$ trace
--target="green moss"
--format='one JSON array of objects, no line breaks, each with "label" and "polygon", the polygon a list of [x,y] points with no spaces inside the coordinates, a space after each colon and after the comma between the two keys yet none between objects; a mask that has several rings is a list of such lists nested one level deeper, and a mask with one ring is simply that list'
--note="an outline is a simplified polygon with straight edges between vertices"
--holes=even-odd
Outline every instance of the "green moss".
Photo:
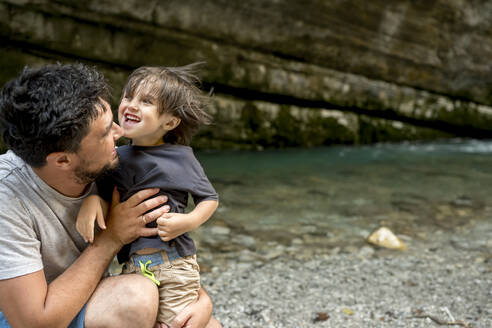
[{"label": "green moss", "polygon": [[349,144],[357,142],[357,135],[347,127],[339,123],[338,119],[331,117],[322,118],[320,114],[311,115],[311,116],[306,125],[305,131],[306,137],[305,136],[306,146],[316,146],[336,144]]},{"label": "green moss", "polygon": [[252,102],[246,102],[241,110],[240,125],[239,131],[244,142],[256,146],[267,147],[272,141],[272,131],[267,127],[269,122],[271,119],[268,113],[260,109]]},{"label": "green moss", "polygon": [[260,111],[255,105],[250,102],[247,102],[242,109],[241,114],[241,120],[243,123],[245,128],[249,130],[254,133],[260,131],[264,120]]},{"label": "green moss", "polygon": [[272,126],[274,134],[272,138],[272,146],[281,148],[284,147],[290,147],[299,146],[305,144],[305,137],[301,130],[301,124],[300,120],[294,117],[287,106],[282,106],[276,118],[272,121]]},{"label": "green moss", "polygon": [[452,111],[448,111],[444,109],[433,109],[436,113],[438,120],[459,126],[464,127],[476,128],[489,129],[492,125],[492,119],[485,115],[478,113],[476,107],[472,105],[462,102],[455,105]]},{"label": "green moss", "polygon": [[359,142],[362,144],[370,144],[380,142],[397,142],[409,140],[431,140],[455,137],[452,134],[428,128],[416,127],[401,123],[401,126],[397,127],[393,125],[394,122],[385,120],[372,118],[365,116],[359,116]]}]

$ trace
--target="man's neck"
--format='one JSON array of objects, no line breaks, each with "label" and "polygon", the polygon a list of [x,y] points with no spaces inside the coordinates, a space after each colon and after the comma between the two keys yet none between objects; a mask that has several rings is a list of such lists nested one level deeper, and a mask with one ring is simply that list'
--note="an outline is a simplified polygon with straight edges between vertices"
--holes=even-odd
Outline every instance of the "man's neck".
[{"label": "man's neck", "polygon": [[46,166],[39,168],[32,168],[33,170],[44,182],[57,191],[62,194],[69,197],[79,197],[83,195],[87,188],[89,184],[81,184],[76,181],[73,176],[68,176],[71,172],[56,170],[51,169]]}]

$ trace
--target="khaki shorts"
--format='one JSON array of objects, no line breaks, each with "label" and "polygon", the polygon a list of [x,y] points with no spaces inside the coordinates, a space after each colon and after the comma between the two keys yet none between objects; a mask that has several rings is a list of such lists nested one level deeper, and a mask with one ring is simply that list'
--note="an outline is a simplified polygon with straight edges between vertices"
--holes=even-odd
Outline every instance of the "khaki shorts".
[{"label": "khaki shorts", "polygon": [[137,273],[141,273],[139,262],[140,260],[144,265],[150,258],[151,262],[147,265],[147,270],[152,272],[160,283],[159,290],[159,309],[157,321],[169,325],[178,313],[188,305],[194,302],[198,297],[198,291],[200,287],[199,266],[196,260],[196,255],[176,258],[170,262],[165,250],[160,252],[147,255],[132,255],[129,262],[125,263],[122,274]]}]

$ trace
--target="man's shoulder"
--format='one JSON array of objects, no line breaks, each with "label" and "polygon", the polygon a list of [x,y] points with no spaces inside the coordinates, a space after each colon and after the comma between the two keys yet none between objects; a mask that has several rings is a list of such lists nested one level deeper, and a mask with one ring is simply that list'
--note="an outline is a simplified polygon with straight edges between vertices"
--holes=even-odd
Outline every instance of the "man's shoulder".
[{"label": "man's shoulder", "polygon": [[[13,213],[24,207],[25,203],[21,199],[20,195],[25,191],[25,187],[28,182],[22,180],[23,173],[18,172],[25,169],[27,164],[24,162],[12,152],[8,151],[7,153],[0,155],[0,216],[5,217],[9,217],[13,215]],[[2,223],[6,224],[8,220],[2,219]]]},{"label": "man's shoulder", "polygon": [[26,164],[18,157],[11,151],[8,151],[7,153],[0,155],[0,182],[2,182],[6,179],[10,179],[12,178],[16,179],[12,176],[12,173],[16,170],[22,169]]}]

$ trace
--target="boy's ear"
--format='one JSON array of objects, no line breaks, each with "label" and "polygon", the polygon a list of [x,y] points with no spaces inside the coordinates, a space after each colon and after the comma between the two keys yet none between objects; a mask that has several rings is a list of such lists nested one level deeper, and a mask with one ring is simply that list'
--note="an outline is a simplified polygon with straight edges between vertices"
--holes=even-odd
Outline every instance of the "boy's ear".
[{"label": "boy's ear", "polygon": [[47,164],[60,169],[65,170],[70,169],[73,163],[73,159],[71,154],[70,153],[62,152],[54,152],[49,154],[46,158]]},{"label": "boy's ear", "polygon": [[169,131],[174,129],[175,128],[180,124],[181,120],[180,118],[173,116],[170,119],[162,124],[163,128]]}]

